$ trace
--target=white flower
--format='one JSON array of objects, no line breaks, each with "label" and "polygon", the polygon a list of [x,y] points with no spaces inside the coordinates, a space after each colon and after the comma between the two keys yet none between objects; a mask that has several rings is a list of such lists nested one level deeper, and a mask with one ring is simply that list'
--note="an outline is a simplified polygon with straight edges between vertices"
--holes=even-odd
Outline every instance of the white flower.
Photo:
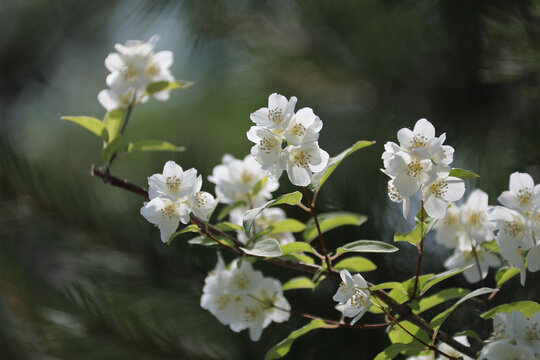
[{"label": "white flower", "polygon": [[528,319],[519,311],[512,312],[512,325],[514,333],[515,338],[518,344],[530,348],[535,354],[540,354],[540,312],[538,312]]},{"label": "white flower", "polygon": [[431,182],[435,177],[435,175],[431,160],[417,157],[403,151],[397,151],[391,159],[388,160],[388,165],[385,170],[386,174],[394,178],[393,184],[400,194],[407,197],[411,197],[420,189],[422,185]]},{"label": "white flower", "polygon": [[509,191],[505,191],[500,195],[498,199],[500,203],[509,208],[523,212],[533,209],[535,206],[540,205],[540,184],[535,186],[534,181],[530,175],[526,173],[515,172],[510,175],[509,187]]},{"label": "white flower", "polygon": [[482,350],[479,359],[482,360],[536,360],[533,352],[529,348],[519,345],[514,345],[506,341],[499,341],[486,345]]},{"label": "white flower", "polygon": [[288,100],[283,96],[273,92],[268,99],[268,107],[263,107],[250,115],[250,119],[257,125],[264,128],[274,130],[280,136],[287,125],[290,118],[293,116],[297,98],[293,96]]},{"label": "white flower", "polygon": [[318,140],[319,132],[322,128],[323,124],[319,117],[315,115],[311,108],[302,108],[291,118],[285,130],[284,135],[285,139],[292,145],[296,146],[314,142]]},{"label": "white flower", "polygon": [[105,89],[101,91],[98,95],[98,100],[103,107],[108,111],[110,111],[121,108],[126,109],[135,99],[135,88],[129,88],[123,92],[116,92],[109,89]]},{"label": "white flower", "polygon": [[463,226],[468,235],[478,243],[493,240],[495,226],[492,222],[488,221],[487,215],[488,205],[488,195],[480,189],[476,189],[471,192],[465,204],[462,205],[460,209],[460,219]]},{"label": "white flower", "polygon": [[412,356],[407,357],[406,360],[434,360],[435,358],[434,353],[432,352],[426,355],[422,355]]},{"label": "white flower", "polygon": [[495,341],[506,339],[512,339],[514,336],[512,321],[513,322],[511,313],[499,313],[495,314],[493,322],[493,332],[491,335],[490,340]]},{"label": "white flower", "polygon": [[[271,207],[263,210],[256,218],[254,222],[254,232],[257,234],[269,229],[273,225],[287,219],[285,211],[277,207]],[[271,237],[276,240],[282,245],[296,241],[294,235],[290,232],[284,232],[278,233],[272,232]],[[231,222],[238,225],[242,225],[244,215],[247,209],[243,208],[234,208],[229,214],[229,218]],[[238,240],[245,244],[249,240],[244,231],[237,231],[237,236]],[[257,239],[260,240],[267,238],[266,234]]]},{"label": "white flower", "polygon": [[310,184],[313,173],[317,173],[325,169],[329,159],[328,152],[321,150],[317,142],[296,146],[290,145],[283,150],[283,154],[280,159],[279,166],[279,170],[287,170],[287,174],[292,184],[299,186],[306,186]]},{"label": "white flower", "polygon": [[[126,107],[125,94],[129,92],[134,93],[134,97],[130,99],[130,103],[134,100],[146,101],[146,97],[142,97],[148,85],[151,83],[159,81],[174,81],[174,77],[170,73],[169,68],[172,64],[173,60],[173,54],[169,51],[162,51],[157,53],[153,53],[154,46],[159,37],[155,36],[147,42],[132,40],[128,41],[125,45],[116,43],[115,48],[118,52],[109,54],[105,61],[105,65],[111,73],[107,77],[106,82],[110,89],[100,93],[100,103],[109,110],[116,102],[119,107]],[[169,97],[169,91],[162,91],[152,94],[157,100],[167,100]]]},{"label": "white flower", "polygon": [[266,317],[263,328],[269,325],[272,321],[280,323],[288,320],[290,316],[290,305],[286,298],[283,295],[282,285],[278,280],[271,278],[264,278],[261,283],[259,288],[253,293],[253,297],[258,300],[260,305],[264,309]]},{"label": "white flower", "polygon": [[[473,360],[473,359],[467,356],[456,350],[449,345],[445,343],[441,343],[437,348],[442,352],[452,357],[459,358],[461,357],[464,360]],[[454,340],[468,347],[470,345],[468,341],[466,336],[456,336],[458,337],[454,337]],[[436,360],[446,360],[447,358],[448,357],[444,356],[441,355],[436,358]]]},{"label": "white flower", "polygon": [[141,215],[146,218],[146,220],[153,224],[157,225],[160,231],[162,242],[166,243],[170,237],[177,229],[180,221],[184,224],[189,223],[189,212],[190,210],[187,205],[179,201],[173,201],[169,199],[157,197],[148,202],[145,202],[143,206],[140,210]]},{"label": "white flower", "polygon": [[392,178],[392,179],[388,181],[387,189],[390,200],[397,203],[402,203],[402,213],[404,218],[407,219],[409,213],[410,207],[410,201],[411,201],[410,197],[403,196],[397,189],[394,184],[394,178]]},{"label": "white flower", "polygon": [[267,200],[271,198],[271,192],[275,191],[279,186],[278,182],[268,179],[259,191],[256,199],[252,199],[252,192],[255,185],[267,175],[262,169],[260,164],[256,161],[252,155],[248,155],[242,160],[235,159],[233,156],[227,154],[223,156],[221,164],[213,168],[212,175],[208,177],[209,181],[216,184],[216,194],[220,202],[227,204],[233,204],[238,201],[242,200],[253,206],[260,206]]},{"label": "white flower", "polygon": [[489,267],[497,267],[501,265],[499,258],[495,255],[486,251],[481,248],[476,247],[476,253],[481,272],[481,278],[471,246],[469,241],[468,249],[464,249],[456,248],[455,253],[444,262],[444,266],[448,269],[450,269],[472,265],[474,265],[463,272],[463,274],[468,282],[472,283],[476,283],[487,276]]},{"label": "white flower", "polygon": [[450,205],[447,209],[445,216],[434,225],[434,229],[436,229],[436,241],[441,244],[449,248],[455,248],[465,241],[470,242],[464,229],[460,222],[460,218],[461,208],[454,203],[450,203]]},{"label": "white flower", "polygon": [[282,141],[281,137],[275,134],[270,130],[257,126],[252,126],[247,133],[248,139],[256,144],[251,149],[251,153],[259,164],[261,165],[263,170],[268,170],[277,166],[278,161],[281,154],[282,149],[281,145]]},{"label": "white flower", "polygon": [[439,166],[437,169],[437,178],[423,188],[422,195],[425,210],[432,218],[442,219],[445,215],[448,203],[450,202],[459,200],[464,195],[465,187],[463,180],[456,177],[449,176],[450,168],[443,166]]},{"label": "white flower", "polygon": [[183,199],[198,190],[194,190],[195,188],[200,189],[202,182],[201,176],[197,176],[197,170],[193,168],[183,171],[182,167],[178,165],[173,161],[167,161],[164,166],[162,174],[155,174],[148,178],[149,188],[149,198],[153,199],[157,197],[164,197],[172,200]]},{"label": "white flower", "polygon": [[488,219],[496,224],[497,234],[497,242],[502,252],[515,249],[519,247],[526,250],[534,245],[532,234],[527,218],[517,211],[508,209],[504,207],[495,206],[488,215]]},{"label": "white flower", "polygon": [[534,272],[540,270],[540,244],[538,244],[529,249],[526,259],[527,259],[527,267],[529,271]]},{"label": "white flower", "polygon": [[230,293],[235,295],[252,293],[259,287],[263,277],[262,273],[253,269],[252,265],[247,261],[242,261],[239,268],[238,265],[239,259],[234,259],[230,266],[230,270],[227,277],[227,288]]},{"label": "white flower", "polygon": [[435,137],[435,129],[431,123],[426,119],[424,118],[417,121],[412,131],[406,128],[403,128],[398,131],[397,136],[401,147],[411,154],[413,154],[421,158],[429,159],[433,156],[437,155],[440,158],[444,158],[444,155],[442,156],[436,153],[442,153],[442,142],[445,138],[445,134],[442,135],[443,139]]},{"label": "white flower", "polygon": [[342,270],[340,274],[342,281],[339,288],[333,298],[333,300],[339,302],[339,309],[345,317],[352,317],[351,324],[352,325],[360,319],[370,307],[370,293],[367,289],[367,284],[363,277],[359,274],[351,275],[348,270]]},{"label": "white flower", "polygon": [[192,194],[191,194],[188,200],[189,207],[192,213],[196,216],[204,220],[208,220],[208,218],[214,208],[216,204],[214,197],[210,193],[202,191],[198,191]]}]

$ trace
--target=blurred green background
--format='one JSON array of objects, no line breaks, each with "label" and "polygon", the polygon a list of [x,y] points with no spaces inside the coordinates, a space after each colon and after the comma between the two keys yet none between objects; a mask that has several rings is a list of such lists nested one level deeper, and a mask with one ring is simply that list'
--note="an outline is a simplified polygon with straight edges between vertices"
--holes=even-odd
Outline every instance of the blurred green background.
[{"label": "blurred green background", "polygon": [[[243,158],[252,145],[244,135],[251,125],[248,114],[265,105],[271,92],[298,96],[298,107],[311,106],[324,122],[319,144],[333,156],[359,139],[376,140],[377,144],[351,156],[326,184],[318,202],[319,211],[347,210],[367,214],[370,220],[360,228],[346,228],[328,233],[330,248],[361,238],[391,241],[394,232],[413,228],[400,216],[400,206],[388,202],[380,157],[385,141],[396,141],[396,131],[425,116],[436,126],[437,134],[447,132],[447,143],[456,148],[454,166],[473,170],[482,176],[466,185],[487,191],[493,205],[514,171],[528,172],[540,182],[540,1],[525,0],[494,0],[412,1],[398,0],[326,1],[136,1],[16,0],[0,2],[0,118],[0,359],[260,359],[269,348],[306,321],[295,318],[284,324],[272,324],[257,343],[250,342],[246,333],[235,334],[198,306],[205,275],[216,264],[215,250],[176,241],[170,246],[160,243],[158,231],[138,214],[142,201],[137,196],[109,186],[90,176],[90,164],[100,164],[101,141],[77,126],[59,120],[60,115],[87,115],[101,118],[105,112],[96,99],[97,93],[106,86],[104,60],[116,42],[161,35],[157,50],[173,50],[176,58],[171,70],[177,78],[196,82],[193,87],[173,92],[169,102],[152,101],[135,108],[126,133],[129,140],[162,139],[188,147],[184,153],[136,153],[116,161],[112,172],[145,187],[147,176],[161,171],[164,162],[172,159],[186,168],[195,167],[205,176],[204,190],[214,192],[206,177],[226,152]],[[370,359],[388,344],[384,331],[344,330],[316,331],[295,342],[289,358],[316,359]],[[400,253],[370,256],[380,269],[364,276],[371,281],[403,280],[414,275],[416,249],[400,244]],[[338,318],[331,296],[338,285],[328,279],[315,291],[293,291],[286,294],[294,309]],[[528,274],[528,288],[520,287],[516,278],[494,299],[494,304],[514,299],[539,299],[538,274]],[[467,328],[481,332],[480,305],[463,306],[445,326],[450,333]],[[423,272],[443,272],[443,260],[451,254],[428,238]],[[264,264],[256,264],[264,273],[284,280],[301,274]],[[471,288],[459,275],[447,284]],[[294,190],[283,178],[279,194]],[[289,216],[307,217],[289,207]],[[380,318],[366,315],[366,322],[380,322]]]}]

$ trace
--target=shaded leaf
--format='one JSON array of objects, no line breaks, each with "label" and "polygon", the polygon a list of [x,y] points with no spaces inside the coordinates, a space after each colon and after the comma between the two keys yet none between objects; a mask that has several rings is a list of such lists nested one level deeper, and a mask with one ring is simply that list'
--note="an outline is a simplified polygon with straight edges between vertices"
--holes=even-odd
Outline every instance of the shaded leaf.
[{"label": "shaded leaf", "polygon": [[[403,330],[403,329],[394,324],[388,333],[389,338],[392,343],[413,343],[417,347],[425,347],[424,345]],[[409,331],[414,335],[425,342],[430,344],[430,339],[428,334],[424,331],[414,324],[408,321],[400,321],[400,325]]]},{"label": "shaded leaf", "polygon": [[243,229],[241,226],[230,222],[225,221],[217,224],[214,226],[218,229],[225,232],[230,231],[242,231]]},{"label": "shaded leaf", "polygon": [[340,254],[348,252],[360,252],[383,253],[392,253],[399,250],[398,248],[390,244],[381,241],[371,240],[358,240],[347,244],[337,249],[337,254]]},{"label": "shaded leaf", "polygon": [[62,116],[61,119],[69,121],[74,123],[88,130],[98,136],[102,138],[106,143],[109,137],[107,129],[101,120],[93,117],[83,116]]},{"label": "shaded leaf", "polygon": [[247,205],[246,201],[242,200],[240,200],[232,204],[225,206],[219,213],[217,217],[217,220],[220,221],[224,219],[232,210],[238,207],[246,206]]},{"label": "shaded leaf", "polygon": [[532,301],[520,301],[516,302],[505,304],[500,305],[480,315],[484,319],[488,319],[494,317],[498,313],[507,313],[515,311],[520,311],[525,317],[529,318],[535,314],[540,311],[540,304],[536,302]]},{"label": "shaded leaf", "polygon": [[374,360],[388,360],[393,359],[397,356],[402,352],[408,350],[421,350],[426,347],[424,345],[418,346],[418,344],[412,343],[405,343],[407,344],[399,343],[394,343],[387,347],[374,358]]},{"label": "shaded leaf", "polygon": [[518,268],[508,267],[504,267],[500,269],[499,269],[495,276],[495,279],[497,283],[497,287],[501,287],[504,283],[512,278],[516,275],[520,273],[520,271]]},{"label": "shaded leaf", "polygon": [[370,291],[380,290],[387,289],[396,289],[405,292],[405,289],[404,289],[402,284],[398,282],[384,282],[386,283],[382,283],[369,288]]},{"label": "shaded leaf", "polygon": [[354,257],[350,257],[340,261],[334,265],[335,270],[339,270],[346,269],[352,272],[366,272],[376,270],[377,266],[370,260],[364,257],[356,256]]},{"label": "shaded leaf", "polygon": [[273,347],[267,352],[265,356],[265,360],[268,360],[281,358],[287,354],[290,350],[290,348],[295,340],[300,337],[315,329],[324,328],[326,325],[324,321],[320,319],[315,319],[303,327],[299,329],[294,331],[286,338]]},{"label": "shaded leaf", "polygon": [[[173,239],[182,234],[187,233],[199,233],[199,228],[197,225],[193,225],[193,224],[185,227],[181,230],[174,233],[170,236],[168,240],[168,244],[170,244]],[[214,243],[211,239],[208,240],[212,241]]]},{"label": "shaded leaf", "polygon": [[[334,212],[330,213],[325,213],[317,215],[321,231],[323,233],[338,227],[348,225],[352,225],[359,226],[367,220],[367,216],[360,214],[353,213],[349,212]],[[310,219],[303,234],[305,241],[310,242],[315,239],[318,235],[318,231],[315,223],[313,219]]]},{"label": "shaded leaf", "polygon": [[442,273],[438,274],[435,275],[426,281],[423,285],[421,289],[420,295],[421,295],[428,291],[430,288],[438,283],[458,274],[472,267],[475,264],[470,264],[470,265],[463,267],[448,270]]},{"label": "shaded leaf", "polygon": [[314,174],[310,186],[313,191],[318,191],[341,162],[347,157],[356,151],[371,145],[375,143],[374,141],[366,141],[362,140],[355,143],[354,145],[338,154],[338,155],[330,158],[327,165],[324,170],[318,173]]},{"label": "shaded leaf", "polygon": [[262,206],[245,212],[243,220],[243,224],[246,234],[250,234],[256,217],[265,209],[269,207],[278,205],[283,204],[295,205],[300,203],[302,198],[302,194],[297,191],[296,192],[285,194],[273,200],[269,201]]},{"label": "shaded leaf", "polygon": [[284,255],[283,257],[289,260],[291,260],[295,262],[300,262],[309,264],[313,264],[315,263],[314,259],[306,255],[300,254],[295,254],[289,253],[291,254]]},{"label": "shaded leaf", "polygon": [[418,302],[418,309],[413,313],[419,314],[446,301],[464,296],[470,292],[468,289],[458,288],[450,288],[439,291],[435,294],[428,297],[422,297]]},{"label": "shaded leaf", "polygon": [[241,248],[246,254],[255,256],[264,257],[278,257],[282,255],[281,249],[277,240],[271,238],[267,238],[256,242],[253,247],[254,248],[249,249],[245,248]]},{"label": "shaded leaf", "polygon": [[265,176],[259,180],[255,185],[253,188],[252,193],[252,198],[256,198],[256,197],[260,191],[266,184],[268,181],[268,176]]}]

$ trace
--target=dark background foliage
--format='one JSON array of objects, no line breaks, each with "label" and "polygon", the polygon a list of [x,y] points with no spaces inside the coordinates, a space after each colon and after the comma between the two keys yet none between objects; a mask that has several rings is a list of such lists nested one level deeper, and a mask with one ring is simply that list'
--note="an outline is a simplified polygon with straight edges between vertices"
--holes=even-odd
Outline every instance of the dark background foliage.
[{"label": "dark background foliage", "polygon": [[[0,357],[4,359],[257,359],[289,332],[305,323],[297,317],[282,325],[271,324],[257,344],[249,341],[246,333],[235,334],[198,306],[203,280],[216,261],[215,250],[189,245],[182,239],[163,246],[156,230],[138,214],[142,199],[109,186],[88,175],[91,163],[100,164],[100,141],[75,125],[58,120],[61,115],[88,115],[100,117],[105,113],[95,98],[108,74],[102,62],[115,43],[161,35],[157,50],[172,49],[176,55],[173,71],[177,78],[195,81],[197,85],[174,93],[167,103],[153,101],[136,108],[126,134],[130,139],[163,139],[188,147],[185,153],[139,153],[117,160],[112,172],[144,186],[147,176],[160,171],[165,160],[173,159],[185,168],[195,167],[206,177],[226,152],[242,158],[251,146],[244,134],[251,124],[248,114],[265,105],[270,92],[299,97],[299,107],[311,106],[325,123],[319,144],[333,156],[359,139],[376,140],[377,144],[354,155],[341,166],[325,187],[318,202],[319,211],[346,210],[367,214],[370,220],[360,228],[348,228],[327,234],[331,248],[362,237],[390,241],[394,232],[410,230],[412,224],[401,219],[399,205],[391,204],[385,195],[386,179],[380,172],[382,147],[401,127],[412,127],[418,118],[427,117],[456,150],[454,166],[471,169],[482,176],[466,185],[487,191],[493,205],[514,171],[528,172],[540,182],[539,112],[540,4],[533,0],[373,1],[128,1],[23,0],[0,2],[0,117]],[[384,331],[316,331],[294,343],[290,358],[322,359],[334,356],[345,359],[370,359],[388,344]],[[380,270],[364,275],[371,281],[403,280],[414,275],[416,250],[406,243],[397,254],[370,256]],[[327,280],[315,292],[295,291],[286,294],[294,309],[337,318],[331,296],[338,284]],[[467,328],[482,331],[479,304],[464,305],[445,326],[449,333]],[[531,284],[538,282],[538,274],[528,274],[528,288],[521,288],[514,278],[493,303],[540,296]],[[423,273],[443,271],[442,261],[452,252],[435,245],[431,237],[427,242]],[[300,274],[259,263],[256,267],[283,280]],[[460,275],[447,284],[471,288]],[[305,215],[288,208],[289,215],[305,219]],[[279,192],[294,190],[284,182]],[[366,321],[381,321],[373,316],[366,316]],[[207,180],[204,189],[214,192]]]}]

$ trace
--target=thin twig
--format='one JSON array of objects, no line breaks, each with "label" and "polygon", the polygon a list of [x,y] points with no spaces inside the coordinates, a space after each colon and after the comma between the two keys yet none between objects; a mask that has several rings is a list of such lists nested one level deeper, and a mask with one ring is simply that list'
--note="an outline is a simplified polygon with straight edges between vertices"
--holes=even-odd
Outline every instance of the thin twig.
[{"label": "thin twig", "polygon": [[416,273],[413,292],[411,299],[410,297],[411,300],[415,299],[417,290],[418,283],[420,272],[421,264],[423,253],[424,242],[425,238],[423,226],[424,224],[424,204],[422,199],[421,201],[420,219],[421,233],[421,238],[420,245],[418,248],[418,253],[419,253],[417,262]]},{"label": "thin twig", "polygon": [[[481,286],[485,288],[485,284],[483,279],[482,272],[478,256],[476,250],[475,246],[472,242],[472,239],[471,241],[471,246],[478,272],[479,272]],[[483,300],[484,312],[487,312],[489,309],[489,297],[486,293],[482,296]],[[485,339],[489,339],[490,329],[489,319],[485,319]]]},{"label": "thin twig", "polygon": [[328,270],[332,270],[332,266],[322,234],[315,209],[312,202],[311,201],[307,191],[306,187],[302,187],[303,190],[307,200],[309,208],[311,209],[311,213],[317,228],[319,241],[325,260],[326,265]]},{"label": "thin twig", "polygon": [[[134,93],[133,98],[128,106],[122,122],[122,126],[120,131],[120,135],[123,135],[127,126],[132,110],[135,104],[135,103],[134,99],[135,95]],[[108,162],[105,172],[105,173],[109,174],[110,170],[110,166],[111,167],[113,162],[116,158],[117,157],[117,153],[115,151],[111,157]]]}]

